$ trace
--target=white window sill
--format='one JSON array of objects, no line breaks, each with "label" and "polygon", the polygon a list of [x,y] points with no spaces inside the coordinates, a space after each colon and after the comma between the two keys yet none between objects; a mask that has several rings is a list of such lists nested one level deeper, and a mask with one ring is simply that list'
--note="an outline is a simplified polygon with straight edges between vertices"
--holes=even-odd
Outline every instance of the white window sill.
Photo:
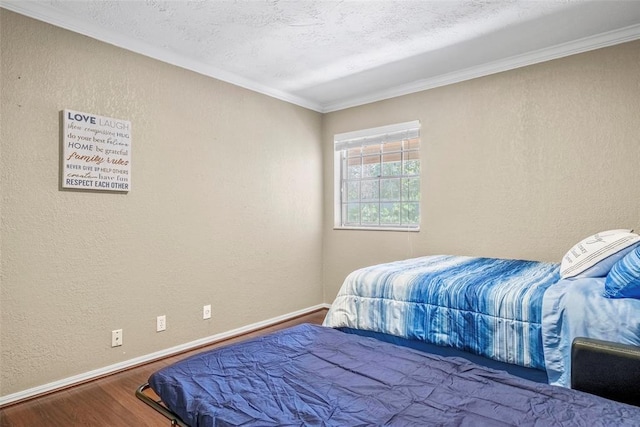
[{"label": "white window sill", "polygon": [[417,227],[402,227],[404,228],[396,227],[366,227],[344,226],[334,226],[333,229],[336,230],[349,230],[372,231],[384,231],[407,232],[419,232],[421,228]]}]

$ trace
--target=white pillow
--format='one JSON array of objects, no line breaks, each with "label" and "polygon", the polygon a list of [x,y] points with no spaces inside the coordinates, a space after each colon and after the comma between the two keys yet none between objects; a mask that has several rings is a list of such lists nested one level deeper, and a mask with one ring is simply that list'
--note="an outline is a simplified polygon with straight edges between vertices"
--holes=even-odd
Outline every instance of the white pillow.
[{"label": "white pillow", "polygon": [[581,241],[571,248],[563,257],[560,270],[560,274],[562,278],[578,277],[602,277],[606,276],[616,262],[629,252],[640,243],[640,236],[627,229],[618,229],[616,230],[610,230],[597,233]]}]

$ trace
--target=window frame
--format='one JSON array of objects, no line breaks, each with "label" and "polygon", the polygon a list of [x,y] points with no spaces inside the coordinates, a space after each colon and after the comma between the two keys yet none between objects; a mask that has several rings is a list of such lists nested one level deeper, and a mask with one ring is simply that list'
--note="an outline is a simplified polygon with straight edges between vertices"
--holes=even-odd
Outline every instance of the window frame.
[{"label": "window frame", "polygon": [[[420,190],[417,202],[418,212],[418,221],[417,225],[399,223],[398,225],[380,223],[381,210],[377,212],[378,224],[362,224],[361,218],[358,225],[349,225],[343,215],[343,195],[346,190],[344,184],[345,179],[343,175],[347,159],[347,151],[352,148],[370,146],[381,144],[380,157],[385,154],[382,144],[417,138],[420,144],[420,121],[413,121],[343,133],[334,135],[334,230],[364,230],[387,231],[411,231],[416,232],[420,231],[421,213],[422,167],[417,174]],[[405,153],[416,152],[401,146],[400,151],[396,151],[403,160]],[[404,176],[404,172],[401,168],[399,175],[389,175],[392,179],[397,178],[401,180]],[[385,202],[378,193],[377,201],[379,205]],[[377,176],[378,183],[383,179],[382,175]],[[362,194],[359,193],[359,203],[362,203]],[[420,146],[418,146],[418,160],[420,160]],[[359,181],[361,184],[364,177],[360,175]],[[380,164],[382,168],[384,162],[381,157]],[[400,181],[400,191],[402,194],[402,181]],[[360,154],[361,159],[366,156]]]}]

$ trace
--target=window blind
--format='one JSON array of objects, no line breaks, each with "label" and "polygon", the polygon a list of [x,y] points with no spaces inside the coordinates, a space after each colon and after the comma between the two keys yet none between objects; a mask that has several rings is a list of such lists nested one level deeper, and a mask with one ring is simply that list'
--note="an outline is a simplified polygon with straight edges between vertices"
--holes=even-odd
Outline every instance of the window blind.
[{"label": "window blind", "polygon": [[414,121],[368,129],[338,134],[334,135],[334,145],[335,151],[340,151],[357,147],[364,147],[373,145],[405,140],[419,137],[420,121]]}]

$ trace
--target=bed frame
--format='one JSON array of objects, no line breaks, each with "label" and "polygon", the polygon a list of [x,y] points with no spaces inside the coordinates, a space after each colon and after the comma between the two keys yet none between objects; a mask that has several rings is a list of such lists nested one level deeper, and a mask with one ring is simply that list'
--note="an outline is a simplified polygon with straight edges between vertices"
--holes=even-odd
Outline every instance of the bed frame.
[{"label": "bed frame", "polygon": [[169,420],[171,426],[190,427],[180,419],[181,418],[167,408],[160,399],[153,391],[150,387],[149,383],[145,383],[137,388],[135,393],[138,398],[164,416]]},{"label": "bed frame", "polygon": [[[571,358],[572,362],[571,377],[572,388],[578,390],[601,396],[608,399],[633,405],[640,406],[640,390],[637,386],[640,382],[640,347],[636,346],[586,338],[577,338],[573,341]],[[135,393],[138,398],[164,416],[169,420],[171,426],[190,427],[178,416],[166,407],[158,396],[153,391],[147,382],[136,389]]]},{"label": "bed frame", "polygon": [[640,360],[640,347],[632,345],[622,344],[587,338],[577,338],[572,342],[571,367],[571,388],[583,391],[617,401],[633,405],[640,406]]}]

